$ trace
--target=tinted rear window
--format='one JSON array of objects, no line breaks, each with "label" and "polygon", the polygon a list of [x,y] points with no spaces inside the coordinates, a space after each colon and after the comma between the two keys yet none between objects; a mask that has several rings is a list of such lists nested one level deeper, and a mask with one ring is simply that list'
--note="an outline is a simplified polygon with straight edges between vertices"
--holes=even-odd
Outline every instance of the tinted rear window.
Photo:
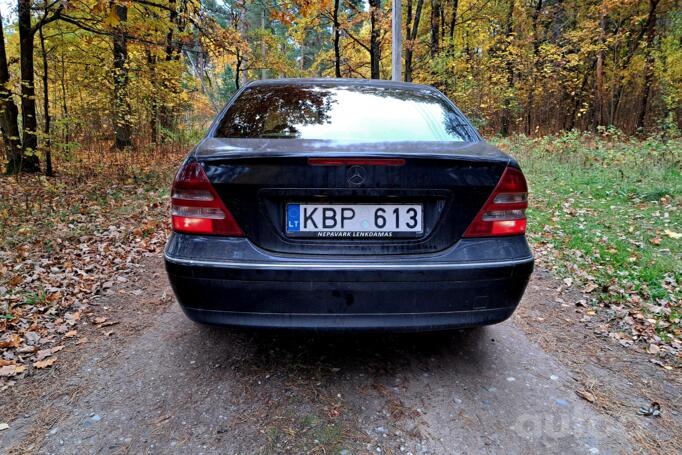
[{"label": "tinted rear window", "polygon": [[427,90],[407,90],[398,88],[370,86],[310,85],[291,84],[287,85],[257,86],[247,89],[240,95],[221,120],[215,134],[216,137],[235,138],[289,138],[365,142],[388,141],[445,141],[470,142],[478,140],[476,134],[465,118],[439,96]]}]

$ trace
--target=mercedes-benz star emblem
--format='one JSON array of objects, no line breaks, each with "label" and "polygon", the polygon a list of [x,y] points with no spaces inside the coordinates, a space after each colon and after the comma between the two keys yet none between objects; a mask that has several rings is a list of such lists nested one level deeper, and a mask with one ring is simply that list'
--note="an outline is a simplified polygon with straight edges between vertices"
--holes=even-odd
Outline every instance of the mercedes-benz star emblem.
[{"label": "mercedes-benz star emblem", "polygon": [[352,165],[349,169],[347,173],[347,181],[350,186],[358,186],[364,183],[366,179],[367,173],[366,169],[362,166],[356,165]]}]

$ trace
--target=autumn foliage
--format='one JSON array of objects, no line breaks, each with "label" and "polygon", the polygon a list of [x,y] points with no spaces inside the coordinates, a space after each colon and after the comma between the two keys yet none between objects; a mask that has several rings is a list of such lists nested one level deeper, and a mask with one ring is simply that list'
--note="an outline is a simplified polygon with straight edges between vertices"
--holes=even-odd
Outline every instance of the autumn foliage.
[{"label": "autumn foliage", "polygon": [[[180,140],[201,131],[234,91],[247,81],[258,78],[309,77],[390,78],[391,53],[391,3],[387,0],[289,0],[283,1],[221,0],[100,0],[56,1],[18,0],[14,8],[4,13],[0,59],[0,114],[6,171],[53,171],[52,158],[67,159],[74,150],[92,143],[106,143],[117,150]],[[612,126],[629,133],[678,128],[682,95],[682,13],[676,0],[598,0],[576,1],[536,0],[403,0],[403,79],[434,85],[450,96],[483,131],[505,135],[515,132],[538,135],[573,129],[591,130]]]}]

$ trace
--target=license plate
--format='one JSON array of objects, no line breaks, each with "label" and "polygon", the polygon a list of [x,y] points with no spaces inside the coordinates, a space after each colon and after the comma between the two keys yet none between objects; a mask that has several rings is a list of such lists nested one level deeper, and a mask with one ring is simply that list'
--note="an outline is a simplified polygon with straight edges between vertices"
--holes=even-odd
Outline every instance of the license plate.
[{"label": "license plate", "polygon": [[417,237],[423,233],[423,209],[421,204],[300,204],[293,203],[287,204],[286,217],[286,234],[293,237],[368,238],[386,238]]}]

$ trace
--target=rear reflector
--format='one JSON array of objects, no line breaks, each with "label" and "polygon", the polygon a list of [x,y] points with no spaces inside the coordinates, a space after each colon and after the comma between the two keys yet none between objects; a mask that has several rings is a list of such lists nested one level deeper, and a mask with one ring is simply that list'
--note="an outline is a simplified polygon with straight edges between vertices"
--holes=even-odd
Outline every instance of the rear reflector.
[{"label": "rear reflector", "polygon": [[376,166],[402,166],[406,163],[404,159],[372,159],[350,158],[309,158],[307,163],[311,165],[328,166],[361,165]]},{"label": "rear reflector", "polygon": [[206,234],[230,236],[245,236],[232,215],[220,199],[207,177],[200,163],[196,162],[188,162],[180,170],[176,176],[172,190],[172,210],[171,208],[173,230],[177,232],[196,234]]},{"label": "rear reflector", "polygon": [[526,223],[527,195],[528,191],[525,177],[519,169],[508,166],[503,173],[497,185],[481,210],[465,232],[463,237],[480,237],[497,236],[520,235],[526,232]]}]

